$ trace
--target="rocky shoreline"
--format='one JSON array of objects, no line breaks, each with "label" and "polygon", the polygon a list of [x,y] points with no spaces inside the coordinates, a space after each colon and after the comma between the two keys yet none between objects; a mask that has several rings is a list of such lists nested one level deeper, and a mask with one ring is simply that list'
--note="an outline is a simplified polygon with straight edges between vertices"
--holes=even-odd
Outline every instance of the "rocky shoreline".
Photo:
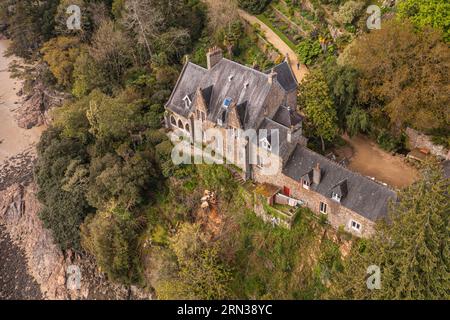
[{"label": "rocky shoreline", "polygon": [[[54,242],[50,231],[44,228],[38,216],[41,205],[36,198],[37,186],[32,182],[27,185],[21,184],[15,184],[0,192],[0,222],[10,237],[6,237],[6,245],[13,243],[6,251],[12,250],[9,259],[25,265],[29,275],[34,279],[41,289],[43,298],[54,300],[69,299],[73,300],[84,299],[98,299],[102,300],[113,299],[150,299],[151,295],[136,287],[130,287],[109,282],[103,273],[99,271],[93,259],[86,254],[82,255],[71,252],[62,252]],[[31,288],[25,291],[35,290],[26,273],[22,269],[19,274],[9,286],[3,295],[12,297],[21,295],[15,288],[20,291],[20,287]],[[71,288],[68,284],[70,266],[75,266],[81,270],[81,281],[79,288]],[[27,259],[21,259],[19,251],[14,252],[14,248],[20,248]],[[32,298],[38,299],[40,295],[36,294]],[[12,270],[6,270],[6,274]],[[23,266],[19,265],[19,269]]]},{"label": "rocky shoreline", "polygon": [[[139,288],[111,283],[97,267],[93,258],[84,253],[63,252],[54,242],[51,232],[44,227],[38,215],[41,207],[36,195],[37,187],[34,181],[33,172],[36,159],[35,145],[38,140],[38,131],[30,134],[36,125],[47,124],[47,112],[55,101],[61,103],[59,95],[45,98],[48,94],[45,89],[37,86],[32,96],[20,100],[17,94],[17,82],[10,78],[9,72],[2,69],[0,73],[2,85],[0,95],[4,100],[0,107],[0,146],[0,208],[0,299],[48,299],[52,300],[65,299],[151,299],[151,294]],[[80,287],[75,288],[68,287],[69,272],[73,266],[79,268],[81,275]],[[5,49],[4,43],[0,42],[0,66],[7,65],[8,61],[2,54]],[[12,117],[13,112],[17,115]]]},{"label": "rocky shoreline", "polygon": [[4,227],[0,226],[0,251],[1,255],[0,266],[0,300],[35,300],[43,298],[39,285],[29,273],[26,267],[27,263],[25,255],[21,249],[15,244],[12,241]]}]

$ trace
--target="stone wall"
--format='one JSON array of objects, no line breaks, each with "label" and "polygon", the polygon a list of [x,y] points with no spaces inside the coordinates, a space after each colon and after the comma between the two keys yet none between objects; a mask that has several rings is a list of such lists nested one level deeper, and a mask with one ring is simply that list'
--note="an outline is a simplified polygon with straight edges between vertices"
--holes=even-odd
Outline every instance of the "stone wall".
[{"label": "stone wall", "polygon": [[[275,217],[269,213],[267,211],[264,204],[265,199],[258,199],[258,195],[254,195],[255,197],[253,210],[258,217],[259,217],[266,223],[282,227],[287,229],[291,229],[292,225],[292,222],[293,218],[289,218],[283,219]],[[280,215],[284,215],[283,213],[278,210],[274,208],[271,209],[275,211]]]},{"label": "stone wall", "polygon": [[430,150],[431,154],[441,157],[445,159],[450,160],[450,150],[448,150],[442,146],[434,144],[431,139],[431,137],[421,133],[411,128],[407,128],[406,133],[408,137],[408,144],[411,149],[418,148],[425,148]]}]

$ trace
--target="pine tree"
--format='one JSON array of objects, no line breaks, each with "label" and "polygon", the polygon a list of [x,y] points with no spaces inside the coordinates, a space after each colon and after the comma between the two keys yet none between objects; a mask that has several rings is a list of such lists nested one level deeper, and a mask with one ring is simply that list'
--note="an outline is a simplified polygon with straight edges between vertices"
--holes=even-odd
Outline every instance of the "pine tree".
[{"label": "pine tree", "polygon": [[[372,239],[362,242],[355,248],[345,266],[343,273],[336,278],[330,291],[333,298],[358,299],[450,299],[449,226],[450,200],[449,202],[450,187],[449,180],[443,179],[439,165],[431,162],[426,165],[423,171],[423,179],[399,193],[397,202],[390,207],[390,222],[379,224],[376,235]],[[381,270],[381,290],[369,290],[366,285],[367,269],[371,265],[378,265]]]}]

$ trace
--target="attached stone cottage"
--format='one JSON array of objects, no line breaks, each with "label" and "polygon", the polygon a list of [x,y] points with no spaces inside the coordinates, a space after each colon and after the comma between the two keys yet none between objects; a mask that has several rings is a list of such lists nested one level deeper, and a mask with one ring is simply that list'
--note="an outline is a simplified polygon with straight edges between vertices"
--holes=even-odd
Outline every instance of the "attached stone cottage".
[{"label": "attached stone cottage", "polygon": [[[397,198],[395,192],[385,186],[353,172],[307,148],[307,139],[302,135],[303,120],[296,110],[298,85],[288,62],[283,62],[267,72],[262,72],[223,58],[222,51],[218,48],[212,48],[207,54],[207,69],[187,61],[166,106],[165,123],[168,129],[185,134],[193,143],[200,134],[202,142],[209,143],[208,138],[203,135],[209,129],[214,128],[223,132],[225,137],[228,131],[235,133],[230,138],[233,143],[245,145],[245,151],[242,156],[244,161],[235,163],[242,171],[243,179],[252,179],[255,183],[270,184],[279,188],[284,196],[300,201],[319,215],[327,215],[329,223],[337,228],[341,226],[346,230],[358,236],[368,236],[373,233],[374,223],[379,219],[386,217],[389,200]],[[257,149],[263,149],[271,154],[271,160],[279,164],[276,174],[264,174],[265,162],[258,159],[252,161],[249,150],[256,145]],[[250,129],[260,131],[264,128],[269,133],[258,141],[250,140],[242,133]],[[279,140],[277,152],[272,152],[272,132],[277,132]]]}]

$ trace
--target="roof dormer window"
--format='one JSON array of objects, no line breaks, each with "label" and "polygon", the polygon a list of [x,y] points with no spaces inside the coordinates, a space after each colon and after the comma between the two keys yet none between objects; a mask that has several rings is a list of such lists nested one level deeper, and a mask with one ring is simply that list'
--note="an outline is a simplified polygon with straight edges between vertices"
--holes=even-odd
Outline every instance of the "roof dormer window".
[{"label": "roof dormer window", "polygon": [[183,99],[185,106],[186,109],[190,108],[190,107],[192,103],[192,102],[189,96],[187,94]]},{"label": "roof dormer window", "polygon": [[361,232],[361,227],[362,227],[360,223],[354,220],[351,220],[350,225],[353,230],[357,232]]},{"label": "roof dormer window", "polygon": [[334,201],[341,202],[341,196],[338,194],[333,192],[332,194],[332,198]]},{"label": "roof dormer window", "polygon": [[310,188],[310,182],[306,180],[303,180],[303,188],[309,190]]},{"label": "roof dormer window", "polygon": [[260,142],[260,146],[264,149],[268,151],[271,151],[271,145],[267,138],[262,138]]},{"label": "roof dormer window", "polygon": [[228,78],[229,82],[231,82],[233,80],[234,76],[235,75],[230,75]]}]

